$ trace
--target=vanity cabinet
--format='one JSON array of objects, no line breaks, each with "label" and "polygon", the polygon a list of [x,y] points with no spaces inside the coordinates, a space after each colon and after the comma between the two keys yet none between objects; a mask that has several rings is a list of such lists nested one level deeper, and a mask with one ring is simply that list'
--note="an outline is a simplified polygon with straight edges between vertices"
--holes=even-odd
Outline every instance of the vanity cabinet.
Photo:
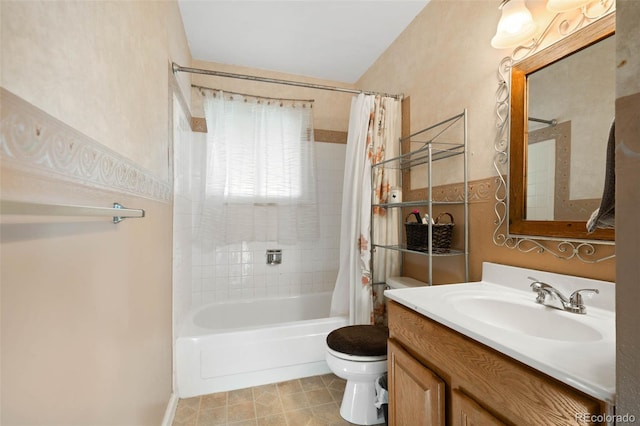
[{"label": "vanity cabinet", "polygon": [[504,423],[495,417],[488,411],[458,389],[452,391],[451,403],[452,409],[452,421],[450,422],[452,425],[467,426],[491,426],[506,425]]},{"label": "vanity cabinet", "polygon": [[591,424],[583,421],[583,414],[605,415],[606,404],[587,395],[503,354],[471,339],[398,303],[390,301],[388,307],[390,336],[388,349],[389,375],[389,425],[395,426],[438,425],[576,425]]},{"label": "vanity cabinet", "polygon": [[429,369],[424,366],[394,342],[390,341],[388,345],[388,355],[389,365],[388,386],[395,391],[389,395],[389,403],[394,409],[389,411],[390,424],[401,425],[445,425],[445,382]]}]

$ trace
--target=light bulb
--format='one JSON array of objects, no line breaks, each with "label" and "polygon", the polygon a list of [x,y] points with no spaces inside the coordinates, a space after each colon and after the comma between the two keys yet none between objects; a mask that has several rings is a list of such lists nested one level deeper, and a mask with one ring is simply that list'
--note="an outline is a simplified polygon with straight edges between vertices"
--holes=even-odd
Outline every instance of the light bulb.
[{"label": "light bulb", "polygon": [[498,25],[496,34],[492,39],[491,43],[494,48],[503,48],[514,47],[532,39],[536,31],[537,27],[533,20],[532,15],[526,7],[523,0],[508,0],[501,5],[502,15]]}]

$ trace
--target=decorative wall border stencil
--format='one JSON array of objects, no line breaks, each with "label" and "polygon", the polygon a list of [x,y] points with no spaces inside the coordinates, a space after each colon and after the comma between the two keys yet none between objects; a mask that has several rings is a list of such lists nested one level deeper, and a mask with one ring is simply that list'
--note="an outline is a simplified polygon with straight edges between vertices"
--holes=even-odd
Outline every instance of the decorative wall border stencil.
[{"label": "decorative wall border stencil", "polygon": [[0,150],[3,167],[12,167],[28,173],[67,180],[82,185],[111,190],[115,190],[163,202],[170,202],[172,195],[171,182],[160,179],[138,165],[67,125],[19,97],[0,87],[2,114],[0,124]]},{"label": "decorative wall border stencil", "polygon": [[[468,197],[470,202],[492,201],[494,178],[487,178],[468,182]],[[464,196],[464,183],[455,183],[454,184],[438,185],[432,189],[434,202],[455,202],[462,201]],[[414,201],[427,199],[427,188],[411,189],[405,196],[405,201]]]}]

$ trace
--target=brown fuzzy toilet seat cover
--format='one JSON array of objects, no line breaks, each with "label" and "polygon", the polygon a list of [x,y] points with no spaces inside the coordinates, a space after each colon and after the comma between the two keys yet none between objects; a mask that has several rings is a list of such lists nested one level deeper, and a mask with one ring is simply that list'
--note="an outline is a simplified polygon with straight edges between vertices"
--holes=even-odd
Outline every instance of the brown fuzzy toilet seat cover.
[{"label": "brown fuzzy toilet seat cover", "polygon": [[354,325],[340,328],[333,331],[327,336],[327,344],[329,348],[335,351],[351,355],[360,356],[379,356],[387,354],[387,341],[389,334],[389,330],[387,326],[381,325]]}]

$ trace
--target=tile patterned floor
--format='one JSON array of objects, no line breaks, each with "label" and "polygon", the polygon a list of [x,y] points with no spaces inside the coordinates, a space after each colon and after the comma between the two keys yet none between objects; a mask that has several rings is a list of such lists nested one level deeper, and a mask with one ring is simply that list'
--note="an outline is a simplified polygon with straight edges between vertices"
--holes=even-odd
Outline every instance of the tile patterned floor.
[{"label": "tile patterned floor", "polygon": [[217,393],[179,400],[175,416],[173,426],[212,426],[216,425],[253,426],[340,426],[352,425],[340,416],[339,409],[346,382],[332,374],[327,374],[239,390]]}]

